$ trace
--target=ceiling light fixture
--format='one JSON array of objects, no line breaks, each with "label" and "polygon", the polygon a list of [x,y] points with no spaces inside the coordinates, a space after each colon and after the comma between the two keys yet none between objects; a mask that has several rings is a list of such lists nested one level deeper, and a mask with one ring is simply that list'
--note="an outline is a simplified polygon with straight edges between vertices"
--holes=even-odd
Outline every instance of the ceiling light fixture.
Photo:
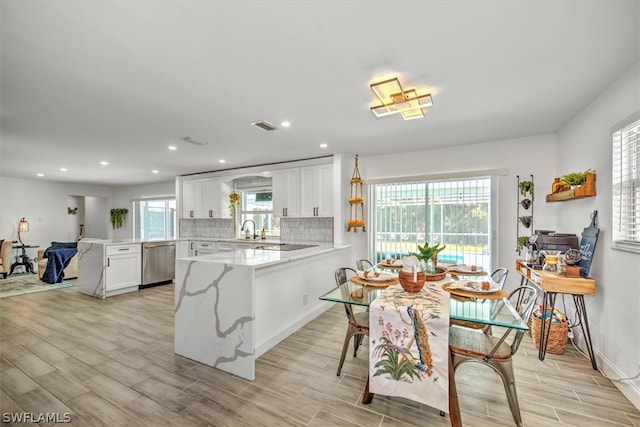
[{"label": "ceiling light fixture", "polygon": [[160,172],[157,170],[152,170],[151,172],[154,174],[158,174]]},{"label": "ceiling light fixture", "polygon": [[68,170],[67,168],[63,167],[62,168],[61,166],[60,171],[65,172],[69,171]]},{"label": "ceiling light fixture", "polygon": [[372,113],[378,118],[386,117],[398,114],[402,115],[404,120],[412,120],[424,117],[425,109],[433,106],[431,94],[418,95],[416,89],[403,89],[397,77],[379,82],[370,84],[370,88],[382,104],[371,107]]},{"label": "ceiling light fixture", "polygon": [[178,150],[177,149],[177,147],[172,145],[168,146],[168,149],[172,151]]},{"label": "ceiling light fixture", "polygon": [[221,159],[220,158],[219,163],[223,164],[227,162],[225,161],[227,160]]},{"label": "ceiling light fixture", "polygon": [[99,163],[103,166],[107,166],[109,163],[106,161],[102,161]]},{"label": "ceiling light fixture", "polygon": [[202,146],[208,144],[207,142],[199,141],[187,136],[181,138],[183,141],[196,145]]},{"label": "ceiling light fixture", "polygon": [[322,148],[326,148],[329,146],[325,143],[321,143],[320,146]]},{"label": "ceiling light fixture", "polygon": [[37,176],[40,177],[44,177],[44,174],[42,173],[37,173]]},{"label": "ceiling light fixture", "polygon": [[290,125],[290,122],[286,121],[282,121],[284,122],[281,122],[281,126],[284,127],[290,127],[291,123]]}]

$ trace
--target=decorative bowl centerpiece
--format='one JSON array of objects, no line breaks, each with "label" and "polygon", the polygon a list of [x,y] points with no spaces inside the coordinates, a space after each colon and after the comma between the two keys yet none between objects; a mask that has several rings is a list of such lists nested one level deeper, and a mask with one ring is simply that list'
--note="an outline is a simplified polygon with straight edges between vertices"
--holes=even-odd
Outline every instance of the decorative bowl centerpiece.
[{"label": "decorative bowl centerpiece", "polygon": [[425,283],[426,277],[425,273],[421,271],[417,271],[415,276],[416,280],[414,282],[414,273],[412,272],[400,271],[398,278],[399,282],[402,287],[406,292],[415,293],[419,292],[423,287]]},{"label": "decorative bowl centerpiece", "polygon": [[437,267],[436,265],[435,269],[435,273],[426,273],[425,276],[425,280],[428,281],[436,281],[443,280],[446,276],[448,270],[446,268],[442,267]]},{"label": "decorative bowl centerpiece", "polygon": [[423,288],[426,278],[426,274],[420,269],[419,260],[413,255],[402,258],[402,269],[399,273],[398,278],[400,284],[406,292],[414,293],[418,292]]}]

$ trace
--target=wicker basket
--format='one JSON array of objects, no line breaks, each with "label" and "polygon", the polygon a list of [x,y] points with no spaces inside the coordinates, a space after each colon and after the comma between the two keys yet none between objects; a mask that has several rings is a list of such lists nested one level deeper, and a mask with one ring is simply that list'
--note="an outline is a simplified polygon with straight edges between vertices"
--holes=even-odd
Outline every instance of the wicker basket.
[{"label": "wicker basket", "polygon": [[442,280],[446,277],[447,271],[447,269],[442,267],[435,267],[435,273],[429,274],[425,274],[425,279],[428,281],[437,281]]},{"label": "wicker basket", "polygon": [[417,280],[415,282],[413,281],[414,273],[401,271],[399,273],[398,279],[403,289],[407,292],[414,293],[419,292],[423,288],[425,281],[425,273],[421,271],[416,273]]},{"label": "wicker basket", "polygon": [[[567,321],[562,321],[560,322],[552,322],[549,334],[546,350],[547,353],[556,354],[562,354],[565,352],[568,338],[568,325]],[[541,319],[535,316],[531,316],[530,325],[531,336],[535,345],[536,349],[539,349],[539,343],[541,323]],[[546,331],[549,325],[548,324],[549,320],[546,320],[544,326]]]}]

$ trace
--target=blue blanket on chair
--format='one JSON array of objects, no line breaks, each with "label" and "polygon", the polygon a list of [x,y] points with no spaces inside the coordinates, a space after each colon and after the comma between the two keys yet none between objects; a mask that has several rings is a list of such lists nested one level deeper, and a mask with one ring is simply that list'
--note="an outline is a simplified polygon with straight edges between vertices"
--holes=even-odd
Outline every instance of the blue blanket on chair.
[{"label": "blue blanket on chair", "polygon": [[77,248],[61,248],[51,249],[51,248],[47,250],[47,265],[42,277],[42,281],[52,284],[62,282],[64,277],[64,273],[63,271],[68,265],[71,259],[77,252]]}]

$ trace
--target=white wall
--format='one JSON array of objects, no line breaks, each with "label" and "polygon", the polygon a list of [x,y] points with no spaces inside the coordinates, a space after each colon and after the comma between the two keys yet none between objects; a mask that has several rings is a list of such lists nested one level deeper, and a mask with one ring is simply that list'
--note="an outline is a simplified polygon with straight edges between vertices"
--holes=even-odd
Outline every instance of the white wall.
[{"label": "white wall", "polygon": [[113,208],[127,208],[129,211],[122,227],[114,230],[112,230],[114,239],[134,238],[134,229],[135,213],[133,207],[133,200],[143,198],[159,197],[176,198],[176,193],[175,191],[176,187],[175,180],[152,184],[115,187],[113,189]]},{"label": "white wall", "polygon": [[[590,274],[596,281],[596,296],[585,298],[595,350],[598,354],[601,368],[613,378],[630,377],[636,375],[640,369],[640,261],[640,255],[611,249],[612,200],[611,187],[611,127],[640,109],[640,66],[638,63],[562,128],[558,135],[558,175],[590,168],[596,171],[596,197],[554,203],[559,225],[564,229],[578,233],[589,224],[589,214],[597,209],[600,233]],[[640,379],[634,381],[615,383],[640,408]]]},{"label": "white wall", "polygon": [[[175,185],[174,180],[155,184],[114,187],[84,184],[54,182],[38,179],[21,179],[0,176],[0,239],[17,240],[17,229],[20,218],[24,217],[30,222],[30,231],[23,234],[23,240],[26,244],[39,245],[41,250],[48,247],[51,241],[67,241],[76,239],[79,230],[76,226],[81,223],[77,218],[70,220],[67,208],[79,207],[78,205],[70,206],[72,201],[89,200],[89,205],[100,206],[90,211],[85,209],[83,220],[94,232],[85,227],[85,237],[124,238],[132,238],[130,215],[122,229],[112,230],[110,221],[109,210],[114,207],[128,207],[131,215],[131,199],[161,196],[175,197]],[[37,249],[29,250],[29,256],[35,256]],[[70,224],[74,224],[74,230],[69,230]],[[82,214],[83,208],[78,209],[78,215]]]},{"label": "white wall", "polygon": [[[68,207],[68,203],[70,195],[78,195],[100,197],[105,197],[110,203],[112,189],[106,186],[53,182],[37,179],[20,179],[0,176],[0,239],[17,240],[17,228],[19,219],[24,217],[30,222],[30,231],[22,236],[25,244],[39,245],[41,250],[48,247],[51,241],[68,241]],[[28,251],[30,256],[35,256],[37,249]]]},{"label": "white wall", "polygon": [[[534,225],[536,229],[546,229],[564,231],[556,228],[557,224],[554,210],[545,203],[545,194],[550,193],[556,167],[555,157],[556,147],[556,135],[539,136],[474,144],[416,152],[364,157],[360,157],[360,171],[365,184],[374,179],[397,178],[425,175],[452,174],[458,172],[504,169],[507,173],[498,179],[498,196],[497,266],[504,266],[513,271],[517,254],[516,231],[517,221],[517,174],[530,180],[529,175],[534,174],[535,191],[534,210]],[[361,234],[356,241],[352,242],[356,256],[368,257],[366,232]],[[508,276],[507,287],[514,288],[520,283],[515,273]]]}]

